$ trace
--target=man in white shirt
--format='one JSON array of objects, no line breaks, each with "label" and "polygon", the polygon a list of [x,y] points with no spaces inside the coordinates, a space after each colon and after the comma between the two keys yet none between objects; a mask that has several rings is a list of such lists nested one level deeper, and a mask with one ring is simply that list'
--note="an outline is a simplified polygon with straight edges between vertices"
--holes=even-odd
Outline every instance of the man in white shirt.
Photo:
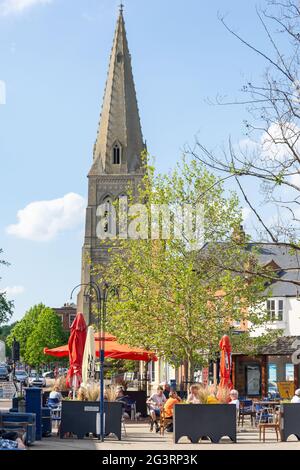
[{"label": "man in white shirt", "polygon": [[151,431],[153,428],[153,424],[155,424],[157,433],[159,430],[159,426],[157,422],[157,418],[159,418],[161,409],[166,401],[166,398],[163,392],[163,388],[164,387],[160,386],[157,388],[157,392],[153,394],[148,398],[147,403],[149,405],[150,411],[150,415],[152,419],[151,427]]},{"label": "man in white shirt", "polygon": [[297,389],[295,392],[295,394],[291,401],[291,403],[299,403],[300,405],[300,389]]},{"label": "man in white shirt", "polygon": [[230,392],[230,400],[229,404],[235,405],[238,412],[239,408],[238,391],[234,389],[233,388]]}]

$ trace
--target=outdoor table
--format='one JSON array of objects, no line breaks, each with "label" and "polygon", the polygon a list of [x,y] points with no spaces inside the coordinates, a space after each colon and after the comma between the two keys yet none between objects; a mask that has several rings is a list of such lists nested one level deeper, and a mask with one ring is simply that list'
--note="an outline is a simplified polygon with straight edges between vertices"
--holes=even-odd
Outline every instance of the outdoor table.
[{"label": "outdoor table", "polygon": [[270,407],[275,406],[273,407],[278,406],[280,405],[280,401],[265,401],[261,400],[263,401],[255,401],[254,400],[253,405],[258,405]]}]

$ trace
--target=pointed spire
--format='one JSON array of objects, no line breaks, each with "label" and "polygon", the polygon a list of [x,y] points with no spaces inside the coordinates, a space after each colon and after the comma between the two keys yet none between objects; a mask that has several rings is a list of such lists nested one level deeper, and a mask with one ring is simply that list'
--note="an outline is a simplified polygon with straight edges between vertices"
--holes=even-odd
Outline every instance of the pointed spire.
[{"label": "pointed spire", "polygon": [[[139,171],[141,166],[141,154],[144,149],[139,113],[134,82],[131,63],[131,57],[129,52],[123,15],[123,10],[124,6],[121,2],[113,44],[101,115],[97,137],[94,149],[94,162],[89,175],[96,175],[105,173],[112,174],[121,174]],[[114,164],[113,156],[115,146],[120,147],[120,164]]]}]

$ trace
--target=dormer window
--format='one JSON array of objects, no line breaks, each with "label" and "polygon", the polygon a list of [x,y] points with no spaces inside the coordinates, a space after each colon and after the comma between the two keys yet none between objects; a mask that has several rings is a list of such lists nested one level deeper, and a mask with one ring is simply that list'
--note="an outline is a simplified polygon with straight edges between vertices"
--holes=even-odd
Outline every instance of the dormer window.
[{"label": "dormer window", "polygon": [[120,165],[121,163],[121,148],[120,144],[116,143],[113,148],[113,164],[116,165]]}]

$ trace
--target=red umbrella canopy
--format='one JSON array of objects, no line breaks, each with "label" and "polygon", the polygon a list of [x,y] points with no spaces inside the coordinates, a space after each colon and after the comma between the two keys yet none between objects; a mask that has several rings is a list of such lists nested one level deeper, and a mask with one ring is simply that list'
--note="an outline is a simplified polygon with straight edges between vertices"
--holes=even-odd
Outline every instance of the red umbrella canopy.
[{"label": "red umbrella canopy", "polygon": [[[116,336],[112,335],[108,333],[105,333],[103,339],[105,341],[116,341]],[[99,341],[99,343],[102,338],[100,334],[100,333],[96,332],[98,333],[95,333],[95,341]]]},{"label": "red umbrella canopy", "polygon": [[[105,357],[108,358],[143,361],[147,362],[152,361],[156,361],[158,360],[154,353],[150,351],[143,350],[139,348],[133,348],[126,345],[122,345],[114,341],[110,340],[106,340],[105,345]],[[69,349],[68,344],[60,347],[52,349],[45,348],[43,353],[56,357],[67,357],[69,354]],[[99,340],[95,339],[95,344],[96,354],[99,358]]]},{"label": "red umbrella canopy", "polygon": [[[148,351],[138,348],[131,347],[127,345],[123,345],[118,343],[114,341],[109,341],[105,343],[105,357],[115,359],[132,360],[149,362],[150,361],[156,361],[158,360],[154,353],[150,351]],[[96,343],[96,354],[99,358],[99,344]]]},{"label": "red umbrella canopy", "polygon": [[71,326],[71,334],[69,339],[68,344],[69,359],[70,365],[67,375],[67,379],[66,381],[68,386],[72,386],[73,380],[78,388],[82,380],[82,363],[87,332],[87,328],[86,323],[84,317],[82,313],[78,313],[75,318]]},{"label": "red umbrella canopy", "polygon": [[230,377],[231,373],[232,362],[231,357],[231,345],[229,337],[225,334],[220,341],[219,346],[221,351],[220,368],[220,387],[224,388],[226,387],[232,390],[233,386]]},{"label": "red umbrella canopy", "polygon": [[47,348],[44,348],[44,353],[45,355],[49,355],[55,357],[67,357],[69,354],[69,349],[68,345],[64,345],[56,348],[51,349]]}]

